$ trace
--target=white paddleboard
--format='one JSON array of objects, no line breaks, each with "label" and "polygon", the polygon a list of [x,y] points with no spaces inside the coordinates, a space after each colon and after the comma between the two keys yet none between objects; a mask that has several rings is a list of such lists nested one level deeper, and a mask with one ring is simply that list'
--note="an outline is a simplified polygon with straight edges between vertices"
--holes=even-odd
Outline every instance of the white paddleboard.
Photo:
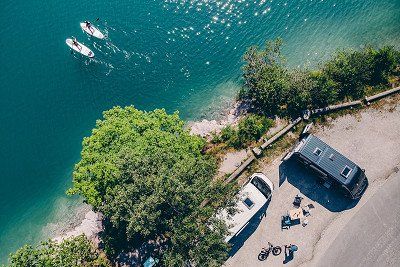
[{"label": "white paddleboard", "polygon": [[88,34],[95,37],[100,39],[104,39],[105,36],[97,28],[92,25],[91,24],[89,29],[83,21],[82,23],[81,21],[80,26],[84,32],[85,31]]},{"label": "white paddleboard", "polygon": [[87,47],[81,43],[77,42],[77,45],[74,44],[72,39],[71,38],[67,38],[69,39],[66,39],[66,43],[70,48],[79,53],[88,57],[92,58],[94,57],[94,53]]}]

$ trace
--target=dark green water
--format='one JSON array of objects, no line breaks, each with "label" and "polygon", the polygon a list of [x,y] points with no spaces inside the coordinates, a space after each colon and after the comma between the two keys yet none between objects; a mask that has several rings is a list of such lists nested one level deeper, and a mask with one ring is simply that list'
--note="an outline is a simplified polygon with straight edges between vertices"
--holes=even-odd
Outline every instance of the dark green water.
[{"label": "dark green water", "polygon": [[[27,242],[34,242],[53,235],[70,219],[79,204],[79,200],[64,196],[64,192],[70,185],[72,166],[79,158],[82,138],[88,134],[102,111],[117,105],[122,106],[132,104],[141,109],[165,108],[169,111],[180,110],[183,119],[196,119],[209,116],[216,110],[226,107],[239,87],[241,56],[250,44],[262,44],[264,40],[282,36],[286,44],[284,50],[290,65],[312,65],[321,60],[337,48],[358,47],[366,43],[379,44],[398,44],[400,40],[400,0],[362,0],[234,1],[166,1],[43,1],[1,0],[0,15],[0,141],[0,263],[5,261],[8,253]],[[71,35],[92,48],[97,57],[94,61],[70,54],[64,40]],[[101,17],[97,25],[110,36],[104,41],[90,39],[79,29],[79,22],[87,19],[92,20]]]}]

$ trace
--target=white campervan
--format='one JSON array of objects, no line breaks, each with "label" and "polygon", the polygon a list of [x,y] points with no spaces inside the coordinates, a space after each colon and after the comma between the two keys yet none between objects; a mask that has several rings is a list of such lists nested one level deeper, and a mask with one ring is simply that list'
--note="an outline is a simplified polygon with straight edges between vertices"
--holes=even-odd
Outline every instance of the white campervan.
[{"label": "white campervan", "polygon": [[274,189],[273,184],[263,173],[254,173],[250,178],[248,182],[242,187],[238,194],[239,199],[236,205],[237,211],[233,216],[229,216],[226,211],[223,211],[222,214],[228,226],[229,234],[224,241],[228,242],[235,236],[239,234],[247,225],[251,219],[271,198],[273,189]]}]

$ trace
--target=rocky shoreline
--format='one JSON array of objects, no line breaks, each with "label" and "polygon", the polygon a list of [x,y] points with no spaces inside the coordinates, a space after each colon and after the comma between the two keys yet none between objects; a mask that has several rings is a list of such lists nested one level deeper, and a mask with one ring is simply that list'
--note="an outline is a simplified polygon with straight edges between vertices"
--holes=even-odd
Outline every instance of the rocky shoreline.
[{"label": "rocky shoreline", "polygon": [[204,119],[200,121],[196,121],[188,122],[187,127],[190,128],[190,133],[195,135],[199,135],[203,137],[210,137],[211,133],[219,133],[222,129],[228,125],[236,125],[242,116],[243,116],[247,113],[248,107],[247,105],[241,102],[234,102],[231,107],[226,110],[222,112],[220,118],[211,120]]},{"label": "rocky shoreline", "polygon": [[99,244],[99,234],[103,229],[102,222],[103,218],[102,214],[98,212],[94,212],[93,210],[89,210],[85,215],[81,223],[69,229],[63,229],[62,234],[52,239],[54,241],[59,243],[66,239],[78,236],[84,234],[88,239],[92,241],[97,245]]}]

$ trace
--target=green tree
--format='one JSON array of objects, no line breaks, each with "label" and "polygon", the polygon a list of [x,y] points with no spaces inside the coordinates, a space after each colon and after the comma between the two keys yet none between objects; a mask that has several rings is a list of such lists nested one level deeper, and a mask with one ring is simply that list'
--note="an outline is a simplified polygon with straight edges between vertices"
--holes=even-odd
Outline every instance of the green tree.
[{"label": "green tree", "polygon": [[[175,228],[172,234],[170,249],[166,251],[164,259],[164,266],[186,266],[189,264],[192,266],[221,266],[226,259],[227,254],[220,252],[223,251],[228,251],[229,247],[227,243],[218,241],[226,237],[221,233],[225,233],[226,227],[224,223],[213,218],[208,221],[203,221],[198,219],[198,216],[188,216],[182,224]],[[197,246],[198,242],[202,244],[202,246]]]},{"label": "green tree", "polygon": [[9,264],[10,267],[71,267],[85,266],[89,267],[96,266],[111,266],[108,260],[103,256],[99,254],[87,238],[83,235],[80,236],[63,240],[60,244],[53,241],[46,241],[35,247],[28,245],[26,245],[10,255]]},{"label": "green tree", "polygon": [[331,59],[326,62],[322,67],[323,73],[330,79],[336,83],[338,94],[341,99],[347,96],[354,98],[359,98],[364,96],[366,86],[373,86],[387,83],[390,76],[391,75],[395,74],[396,68],[400,63],[399,56],[400,53],[391,46],[385,46],[377,50],[370,46],[367,46],[360,50],[345,50],[339,51],[333,55]]},{"label": "green tree", "polygon": [[275,115],[284,116],[298,116],[303,109],[321,107],[341,101],[347,98],[358,99],[364,96],[367,88],[379,85],[386,85],[393,75],[399,76],[400,52],[391,46],[385,46],[379,49],[367,46],[359,50],[340,50],[333,54],[329,60],[319,65],[318,69],[312,71],[301,69],[288,69],[285,65],[285,61],[281,53],[282,40],[280,38],[267,42],[264,49],[254,46],[247,50],[243,58],[245,62],[243,69],[244,86],[239,94],[239,99],[249,103],[255,113],[265,114],[269,116]]},{"label": "green tree", "polygon": [[383,84],[387,83],[391,75],[399,75],[397,68],[400,64],[400,51],[396,50],[393,46],[385,46],[377,50],[374,54],[373,79],[372,84]]},{"label": "green tree", "polygon": [[250,141],[255,141],[259,139],[269,128],[273,126],[274,122],[270,119],[263,116],[258,115],[254,114],[250,114],[245,117],[239,121],[238,128],[238,137],[241,143],[245,144],[249,142]]},{"label": "green tree", "polygon": [[311,102],[311,89],[316,86],[314,81],[311,77],[308,71],[298,70],[294,70],[290,72],[290,77],[289,88],[285,97],[286,101],[286,114],[294,117],[300,115],[302,111],[306,109],[310,106]]},{"label": "green tree", "polygon": [[335,55],[323,65],[323,72],[329,77],[337,83],[338,88],[337,88],[340,99],[348,96],[355,99],[362,97],[364,94],[365,84],[368,84],[372,77],[373,71],[372,67],[373,65],[372,49],[365,49],[361,51],[348,50],[338,51]]},{"label": "green tree", "polygon": [[[127,250],[147,240],[160,238],[169,240],[180,227],[193,227],[187,219],[202,210],[201,204],[203,200],[210,197],[209,192],[221,192],[222,183],[212,182],[217,167],[215,158],[202,153],[206,141],[200,137],[191,135],[184,127],[184,123],[176,113],[169,115],[163,110],[156,110],[149,112],[140,111],[131,106],[124,108],[116,107],[103,113],[104,119],[97,121],[90,137],[84,138],[80,162],[76,164],[73,176],[73,187],[68,193],[80,194],[97,210],[102,212],[107,217],[105,242],[107,252],[115,254],[122,250]],[[180,247],[175,247],[178,243],[169,242],[169,254],[179,258]],[[226,255],[223,239],[214,240],[219,249],[214,252],[219,255]],[[202,249],[207,243],[197,242],[195,249]],[[195,262],[195,255],[184,255]],[[214,212],[223,207],[215,206]],[[210,218],[201,218],[202,222]],[[210,252],[210,259],[215,255]]]},{"label": "green tree", "polygon": [[245,62],[243,69],[244,86],[240,93],[240,98],[251,103],[252,107],[256,112],[268,115],[274,115],[279,113],[281,106],[285,104],[284,99],[287,93],[289,79],[288,72],[284,64],[284,59],[281,53],[282,39],[279,38],[275,40],[267,42],[263,50],[255,46],[248,49],[243,57]]},{"label": "green tree", "polygon": [[334,103],[338,101],[337,84],[320,70],[315,71],[311,71],[310,74],[311,79],[314,81],[313,85],[310,89],[311,104],[313,108],[320,108]]}]

